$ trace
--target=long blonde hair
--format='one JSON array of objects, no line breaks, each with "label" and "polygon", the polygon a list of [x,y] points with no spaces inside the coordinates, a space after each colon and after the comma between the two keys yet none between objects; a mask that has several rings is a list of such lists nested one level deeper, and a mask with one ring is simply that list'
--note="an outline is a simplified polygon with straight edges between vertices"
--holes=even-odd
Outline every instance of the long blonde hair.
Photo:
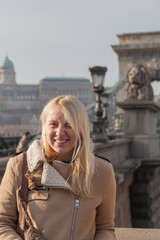
[{"label": "long blonde hair", "polygon": [[88,117],[87,112],[83,104],[76,98],[70,95],[64,96],[59,96],[50,101],[44,108],[41,115],[42,136],[41,137],[44,150],[47,158],[45,159],[49,162],[53,161],[56,157],[56,153],[54,151],[49,145],[46,139],[45,130],[45,125],[48,112],[56,106],[60,106],[64,116],[65,120],[69,123],[75,134],[76,140],[72,158],[72,162],[74,162],[73,166],[74,166],[72,174],[72,188],[76,194],[80,194],[86,197],[90,197],[92,193],[92,177],[94,173],[94,169],[95,165],[93,151],[93,144],[90,138],[90,134]]}]

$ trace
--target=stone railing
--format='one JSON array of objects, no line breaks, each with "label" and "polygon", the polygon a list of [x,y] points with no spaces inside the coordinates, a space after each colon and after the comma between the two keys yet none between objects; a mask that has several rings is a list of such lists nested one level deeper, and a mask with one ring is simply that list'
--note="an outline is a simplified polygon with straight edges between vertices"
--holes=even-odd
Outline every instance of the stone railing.
[{"label": "stone railing", "polygon": [[117,240],[160,240],[160,229],[148,229],[138,228],[140,229],[136,228],[116,228],[116,236]]}]

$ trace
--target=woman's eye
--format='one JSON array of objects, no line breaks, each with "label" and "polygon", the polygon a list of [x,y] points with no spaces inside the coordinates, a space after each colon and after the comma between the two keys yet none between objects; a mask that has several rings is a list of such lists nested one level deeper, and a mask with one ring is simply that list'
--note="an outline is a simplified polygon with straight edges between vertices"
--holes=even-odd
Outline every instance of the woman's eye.
[{"label": "woman's eye", "polygon": [[51,123],[50,125],[54,127],[58,126],[58,124],[56,123]]},{"label": "woman's eye", "polygon": [[65,127],[70,128],[72,127],[68,124],[65,124]]}]

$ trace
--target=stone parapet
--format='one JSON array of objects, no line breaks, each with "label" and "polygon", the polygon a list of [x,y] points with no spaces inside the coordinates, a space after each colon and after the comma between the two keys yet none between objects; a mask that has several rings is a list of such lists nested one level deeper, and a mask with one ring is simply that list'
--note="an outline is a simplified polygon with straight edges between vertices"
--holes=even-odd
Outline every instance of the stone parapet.
[{"label": "stone parapet", "polygon": [[108,158],[111,162],[113,166],[116,166],[121,163],[127,160],[129,156],[130,144],[131,140],[128,138],[125,138],[121,139],[111,140],[106,143],[95,143],[94,146],[94,151],[98,154],[105,157],[106,158]]},{"label": "stone parapet", "polygon": [[159,136],[154,135],[150,136],[146,135],[134,135],[136,136],[130,138],[132,139],[130,146],[131,146],[130,151],[130,157],[133,158],[140,158],[151,157],[155,157],[159,155],[160,154],[160,150],[159,145],[160,147],[160,141]]},{"label": "stone parapet", "polygon": [[160,229],[147,229],[131,228],[116,228],[115,234],[116,233],[117,240],[160,240]]}]

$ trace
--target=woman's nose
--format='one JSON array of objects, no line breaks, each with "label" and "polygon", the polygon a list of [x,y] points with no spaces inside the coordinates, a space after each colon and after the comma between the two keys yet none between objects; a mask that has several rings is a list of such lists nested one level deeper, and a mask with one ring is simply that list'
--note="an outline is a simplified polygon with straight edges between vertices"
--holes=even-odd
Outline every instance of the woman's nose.
[{"label": "woman's nose", "polygon": [[56,136],[60,136],[64,135],[64,130],[63,126],[58,126],[56,134],[58,135]]}]

